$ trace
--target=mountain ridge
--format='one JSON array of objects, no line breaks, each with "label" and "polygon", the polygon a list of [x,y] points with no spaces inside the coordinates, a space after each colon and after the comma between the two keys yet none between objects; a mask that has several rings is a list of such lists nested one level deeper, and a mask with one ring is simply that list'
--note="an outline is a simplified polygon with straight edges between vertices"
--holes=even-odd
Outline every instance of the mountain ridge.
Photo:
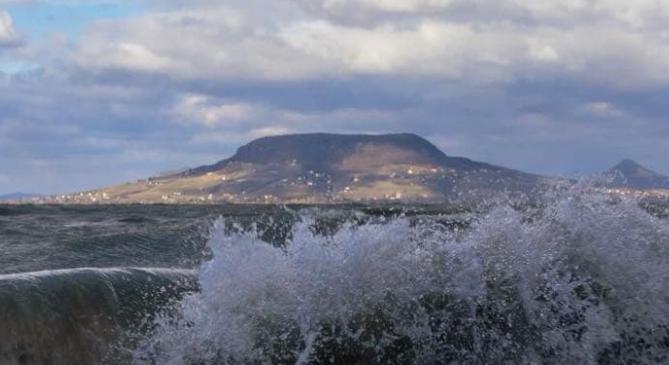
[{"label": "mountain ridge", "polygon": [[450,157],[427,140],[412,133],[372,135],[354,135],[315,133],[283,135],[259,138],[240,147],[232,156],[209,165],[204,165],[166,176],[157,176],[131,183],[79,193],[60,196],[57,201],[76,203],[215,203],[219,202],[238,203],[337,203],[382,201],[432,203],[440,203],[461,199],[483,199],[501,194],[525,194],[546,182],[548,178],[460,157]]},{"label": "mountain ridge", "polygon": [[[474,165],[482,167],[497,168],[504,168],[489,164],[475,161],[462,157],[450,157],[434,145],[425,139],[413,133],[405,133],[374,135],[366,134],[349,135],[325,133],[307,133],[305,134],[297,134],[270,136],[258,138],[240,147],[233,156],[211,165],[206,165],[184,171],[178,175],[188,175],[213,171],[224,168],[226,164],[233,162],[266,163],[278,162],[276,160],[299,159],[303,160],[305,156],[316,155],[331,161],[336,159],[346,152],[351,152],[351,144],[362,143],[393,143],[401,145],[417,145],[418,149],[438,161],[442,161],[450,167],[465,168],[470,168]],[[314,151],[304,151],[304,144],[305,140],[313,143],[320,153],[313,153]],[[270,151],[271,155],[264,155],[262,159],[254,158],[259,149],[265,149],[259,153]],[[293,152],[292,156],[279,155],[276,151]],[[305,167],[311,168],[316,167],[312,160]],[[345,148],[341,149],[342,142],[350,144]],[[295,145],[303,151],[295,151]],[[333,144],[337,144],[337,148],[333,148]],[[275,141],[280,143],[274,145]],[[272,147],[267,144],[274,144]]]},{"label": "mountain ridge", "polygon": [[669,176],[663,175],[648,168],[631,159],[628,158],[623,160],[605,172],[605,176],[609,179],[608,186],[614,188],[652,189],[669,189]]}]

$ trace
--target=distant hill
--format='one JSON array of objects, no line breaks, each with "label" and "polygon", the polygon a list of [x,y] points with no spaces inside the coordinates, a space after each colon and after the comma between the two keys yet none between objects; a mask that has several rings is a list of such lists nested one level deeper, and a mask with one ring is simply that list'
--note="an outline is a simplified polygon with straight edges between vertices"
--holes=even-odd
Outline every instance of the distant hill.
[{"label": "distant hill", "polygon": [[19,201],[33,198],[37,198],[41,196],[37,194],[24,193],[20,192],[16,192],[14,193],[0,195],[0,201]]},{"label": "distant hill", "polygon": [[609,187],[639,189],[669,189],[669,177],[658,173],[649,169],[630,159],[625,159],[604,173],[609,179]]},{"label": "distant hill", "polygon": [[414,134],[360,135],[316,134],[298,134],[260,138],[240,147],[233,156],[213,164],[190,169],[177,173],[93,191],[62,196],[58,199],[69,202],[171,203],[181,202],[290,203],[324,203],[390,201],[435,203],[470,197],[483,198],[501,193],[513,194],[530,191],[546,182],[546,178],[465,158],[448,156],[428,141]]}]

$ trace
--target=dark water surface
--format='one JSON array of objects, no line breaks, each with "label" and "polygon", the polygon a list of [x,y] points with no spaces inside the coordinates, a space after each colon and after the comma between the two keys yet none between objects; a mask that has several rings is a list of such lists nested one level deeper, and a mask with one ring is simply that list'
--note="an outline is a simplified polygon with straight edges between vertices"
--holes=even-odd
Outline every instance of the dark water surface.
[{"label": "dark water surface", "polygon": [[661,364],[669,362],[669,227],[664,206],[642,207],[634,199],[614,199],[604,194],[576,189],[526,208],[503,204],[475,214],[438,207],[389,207],[163,206],[0,206],[0,364],[487,364]]},{"label": "dark water surface", "polygon": [[260,216],[270,216],[281,209],[277,207],[243,206],[226,207],[222,206],[155,205],[81,206],[0,206],[0,274],[84,267],[143,267],[194,268],[200,263],[206,243],[206,236],[211,222],[219,216],[233,217],[240,221],[251,221]]}]

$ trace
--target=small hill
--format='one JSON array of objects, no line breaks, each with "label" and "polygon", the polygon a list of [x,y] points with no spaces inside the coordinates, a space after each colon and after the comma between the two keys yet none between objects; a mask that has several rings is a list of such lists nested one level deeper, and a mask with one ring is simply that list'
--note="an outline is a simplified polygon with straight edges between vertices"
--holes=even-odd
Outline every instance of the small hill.
[{"label": "small hill", "polygon": [[658,173],[649,169],[630,159],[625,159],[604,173],[610,179],[609,187],[621,188],[642,189],[669,189],[669,177]]},{"label": "small hill", "polygon": [[17,192],[13,193],[1,195],[0,196],[0,202],[14,202],[26,200],[40,197],[40,195],[36,194],[24,193],[20,192]]},{"label": "small hill", "polygon": [[324,134],[320,133],[276,136],[257,139],[239,148],[233,156],[210,165],[197,167],[173,174],[88,192],[69,195],[60,199],[73,202],[158,203],[195,202],[274,203],[327,203],[389,201],[438,203],[468,197],[484,198],[504,192],[512,194],[530,191],[544,182],[545,178],[464,158],[448,156],[427,140],[413,134],[359,135]]}]

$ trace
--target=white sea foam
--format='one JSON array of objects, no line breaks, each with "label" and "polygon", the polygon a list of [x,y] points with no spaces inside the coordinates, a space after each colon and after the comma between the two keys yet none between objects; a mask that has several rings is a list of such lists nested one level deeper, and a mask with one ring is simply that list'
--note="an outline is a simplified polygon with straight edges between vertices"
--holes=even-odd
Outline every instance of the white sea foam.
[{"label": "white sea foam", "polygon": [[546,202],[545,207],[521,211],[505,206],[496,207],[467,230],[447,229],[435,218],[395,218],[382,222],[346,224],[331,235],[316,234],[313,215],[302,217],[286,247],[276,247],[258,239],[258,231],[231,230],[222,219],[213,224],[209,245],[214,256],[198,270],[201,291],[185,298],[174,310],[166,313],[155,322],[155,330],[143,341],[134,354],[136,364],[334,363],[536,363],[661,363],[668,360],[669,292],[669,223],[648,214],[633,200],[614,201],[609,196],[579,188]]},{"label": "white sea foam", "polygon": [[196,271],[185,269],[161,268],[123,267],[107,268],[81,267],[81,268],[46,270],[31,272],[17,273],[0,275],[0,281],[33,280],[43,278],[67,276],[73,276],[83,274],[114,275],[115,274],[129,274],[133,272],[140,272],[157,275],[192,275]]}]

